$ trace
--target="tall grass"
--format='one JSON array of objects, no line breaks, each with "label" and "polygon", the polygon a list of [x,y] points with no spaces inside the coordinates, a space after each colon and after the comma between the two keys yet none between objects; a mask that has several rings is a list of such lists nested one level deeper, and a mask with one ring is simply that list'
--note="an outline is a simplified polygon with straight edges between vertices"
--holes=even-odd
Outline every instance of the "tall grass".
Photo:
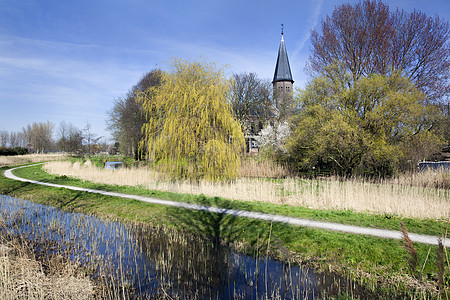
[{"label": "tall grass", "polygon": [[388,181],[389,183],[401,185],[414,186],[418,186],[430,188],[450,189],[450,173],[446,173],[442,171],[434,171],[430,170],[423,172],[409,172],[397,175]]},{"label": "tall grass", "polygon": [[241,176],[251,178],[283,178],[287,177],[291,175],[289,170],[284,166],[277,163],[270,159],[265,159],[263,158],[258,160],[252,158],[248,158],[243,161],[241,168]]},{"label": "tall grass", "polygon": [[415,248],[413,243],[409,237],[408,231],[407,230],[403,222],[401,221],[400,221],[402,236],[402,238],[403,246],[408,254],[407,258],[410,269],[413,275],[413,276],[417,276],[418,256],[417,250]]},{"label": "tall grass", "polygon": [[45,161],[49,161],[60,160],[64,158],[65,154],[57,153],[53,153],[49,154],[31,154],[27,155],[7,156],[0,156],[0,167],[3,166],[11,166],[23,164],[40,162]]},{"label": "tall grass", "polygon": [[73,164],[67,160],[45,163],[44,169],[51,174],[70,176],[98,183],[134,186],[140,186],[147,189],[181,193],[200,194],[213,197],[217,196],[233,200],[258,201],[321,209],[352,210],[356,212],[363,212],[392,215],[397,215],[406,217],[440,219],[449,217],[450,207],[449,190],[442,188],[430,188],[413,185],[405,181],[382,181],[374,183],[367,180],[355,179],[342,180],[338,178],[306,180],[295,178],[276,179],[256,178],[242,178],[228,184],[214,184],[204,181],[197,184],[186,182],[169,182],[164,180],[162,176],[150,168],[127,168],[116,170],[108,170],[96,167],[88,162],[81,164],[77,162]]}]

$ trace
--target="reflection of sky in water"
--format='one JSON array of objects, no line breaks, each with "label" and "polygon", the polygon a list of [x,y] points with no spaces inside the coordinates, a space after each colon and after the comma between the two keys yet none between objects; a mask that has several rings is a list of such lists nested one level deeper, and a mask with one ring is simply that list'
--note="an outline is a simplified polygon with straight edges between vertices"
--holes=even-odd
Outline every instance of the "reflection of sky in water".
[{"label": "reflection of sky in water", "polygon": [[[312,298],[322,287],[321,280],[310,270],[293,266],[288,269],[288,265],[269,259],[258,259],[233,252],[227,249],[214,249],[205,251],[211,254],[202,257],[196,250],[181,250],[184,254],[173,253],[177,247],[164,233],[148,234],[141,230],[125,226],[118,222],[104,221],[99,218],[78,213],[67,213],[53,207],[13,198],[9,196],[0,195],[0,217],[5,220],[8,230],[15,234],[21,233],[25,238],[39,242],[54,241],[61,245],[59,251],[65,251],[74,260],[85,263],[92,262],[107,274],[121,280],[125,277],[128,282],[134,282],[135,288],[145,295],[153,294],[161,285],[165,285],[165,291],[173,295],[183,296],[197,292],[201,298],[232,298],[239,294],[245,299],[256,299],[266,295],[270,297],[279,295],[282,299],[299,298]],[[194,239],[187,241],[192,249],[209,246],[198,239]],[[169,265],[161,266],[161,261],[165,261]]]},{"label": "reflection of sky in water", "polygon": [[107,169],[114,170],[119,169],[123,167],[123,162],[105,162],[105,169]]}]

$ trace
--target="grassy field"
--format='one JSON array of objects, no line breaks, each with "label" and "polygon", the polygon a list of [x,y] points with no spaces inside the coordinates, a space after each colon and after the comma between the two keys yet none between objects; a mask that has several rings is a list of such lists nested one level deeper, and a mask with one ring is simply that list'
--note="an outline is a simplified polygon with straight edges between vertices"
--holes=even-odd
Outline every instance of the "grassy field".
[{"label": "grassy field", "polygon": [[[7,194],[41,203],[49,204],[66,210],[83,212],[131,222],[142,222],[185,230],[225,243],[250,254],[260,251],[266,243],[270,231],[272,239],[280,241],[289,252],[289,259],[325,270],[346,274],[375,289],[385,289],[402,293],[406,289],[413,293],[436,293],[437,260],[436,253],[437,247],[418,244],[413,244],[419,256],[416,270],[412,271],[408,264],[408,254],[401,242],[397,241],[364,236],[359,236],[266,222],[233,217],[204,212],[192,211],[149,204],[137,201],[54,188],[42,187],[30,184],[13,181],[0,176],[0,193]],[[447,230],[447,220],[443,218],[411,217],[385,212],[359,212],[355,209],[315,209],[298,205],[278,204],[267,201],[240,201],[219,197],[168,192],[145,189],[142,185],[137,187],[89,182],[66,175],[47,174],[40,166],[17,170],[15,174],[19,176],[49,182],[143,195],[166,199],[223,207],[256,211],[365,226],[399,230],[401,220],[410,232],[442,236]],[[442,201],[448,205],[448,190],[438,190]],[[271,249],[272,255],[286,258],[285,252]],[[7,168],[0,168],[1,173]]]}]

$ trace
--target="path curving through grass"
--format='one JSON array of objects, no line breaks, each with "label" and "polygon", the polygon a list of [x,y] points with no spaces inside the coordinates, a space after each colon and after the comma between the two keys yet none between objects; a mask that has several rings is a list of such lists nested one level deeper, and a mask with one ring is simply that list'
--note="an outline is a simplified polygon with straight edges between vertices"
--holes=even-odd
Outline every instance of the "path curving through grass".
[{"label": "path curving through grass", "polygon": [[[275,215],[248,211],[220,208],[201,205],[153,198],[136,195],[105,191],[72,186],[55,184],[37,181],[18,177],[12,173],[13,170],[38,165],[43,163],[16,167],[7,170],[3,173],[6,177],[11,179],[40,185],[86,192],[130,199],[156,204],[210,212],[262,220],[273,222],[277,222],[286,223],[291,225],[308,227],[353,234],[366,235],[399,240],[403,237],[400,231],[396,231],[362,227],[350,225],[345,225],[337,223],[325,222]],[[414,242],[434,245],[438,245],[438,237],[432,236],[409,233],[409,238]],[[446,247],[450,247],[450,242],[444,239],[443,243]]]}]

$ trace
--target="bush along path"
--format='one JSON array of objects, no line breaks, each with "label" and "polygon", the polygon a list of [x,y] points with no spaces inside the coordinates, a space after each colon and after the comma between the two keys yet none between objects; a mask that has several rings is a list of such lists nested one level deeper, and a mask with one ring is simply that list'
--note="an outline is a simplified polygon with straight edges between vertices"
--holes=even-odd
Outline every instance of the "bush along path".
[{"label": "bush along path", "polygon": [[[292,225],[301,226],[326,230],[335,231],[353,234],[365,235],[398,240],[402,239],[402,232],[397,231],[346,225],[335,223],[310,220],[255,212],[231,209],[227,209],[174,201],[158,199],[154,198],[128,194],[91,189],[73,186],[55,184],[37,181],[18,177],[11,172],[16,169],[38,165],[38,164],[12,168],[5,171],[4,175],[8,178],[15,180],[41,185],[99,194],[137,200],[150,203],[187,209],[217,213],[262,220],[274,222],[286,223]],[[409,233],[409,237],[411,241],[425,244],[438,245],[439,237],[419,234]],[[447,247],[450,246],[449,240],[443,240],[443,245]]]}]

